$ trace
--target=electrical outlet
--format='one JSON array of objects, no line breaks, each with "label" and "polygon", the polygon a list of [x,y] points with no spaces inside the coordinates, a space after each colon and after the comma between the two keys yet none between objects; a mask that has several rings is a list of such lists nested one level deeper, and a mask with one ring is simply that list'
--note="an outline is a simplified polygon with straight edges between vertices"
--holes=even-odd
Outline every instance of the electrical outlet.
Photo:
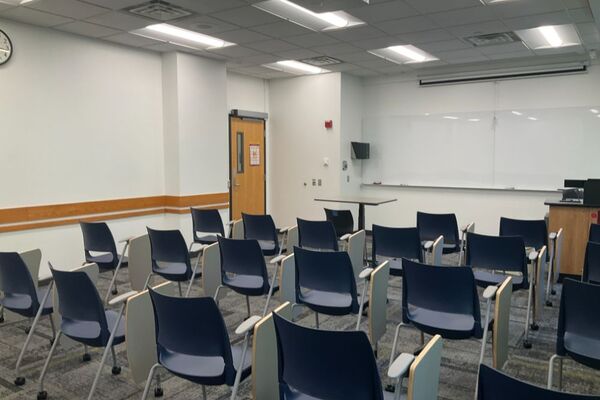
[{"label": "electrical outlet", "polygon": [[322,179],[318,179],[318,186],[322,186]]},{"label": "electrical outlet", "polygon": [[351,176],[347,175],[347,183],[351,182],[350,181],[350,177]]},{"label": "electrical outlet", "polygon": [[316,186],[316,180],[314,177],[312,180],[312,186]]}]

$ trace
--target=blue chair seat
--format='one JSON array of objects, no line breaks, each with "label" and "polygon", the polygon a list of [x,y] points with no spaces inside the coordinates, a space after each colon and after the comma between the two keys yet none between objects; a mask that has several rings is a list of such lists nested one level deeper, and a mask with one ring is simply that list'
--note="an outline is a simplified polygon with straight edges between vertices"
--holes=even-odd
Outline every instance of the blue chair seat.
[{"label": "blue chair seat", "polygon": [[272,241],[264,240],[258,240],[259,245],[262,251],[271,251],[275,250],[276,246],[276,243]]},{"label": "blue chair seat", "polygon": [[[86,257],[86,261],[92,263],[96,263],[99,268],[106,269],[114,269],[113,262],[113,255],[110,253],[106,253],[93,256],[91,255]],[[123,259],[121,266],[127,265],[128,261],[127,255]],[[122,257],[118,253],[118,258]]]},{"label": "blue chair seat", "polygon": [[248,275],[238,274],[234,275],[226,274],[223,278],[223,282],[228,286],[234,290],[246,295],[255,295],[257,296],[263,294],[264,281],[262,277],[257,275]]},{"label": "blue chair seat", "polygon": [[501,283],[509,276],[512,278],[513,286],[514,289],[521,288],[523,287],[523,276],[511,274],[493,273],[489,271],[477,270],[473,271],[477,286],[486,287],[490,285],[497,285]]},{"label": "blue chair seat", "polygon": [[600,368],[600,338],[595,338],[570,332],[566,332],[564,336],[564,347],[572,358],[583,364],[596,369]]},{"label": "blue chair seat", "polygon": [[170,262],[165,262],[157,261],[156,263],[159,268],[160,275],[167,279],[171,281],[185,281],[189,279],[189,275],[186,263]]},{"label": "blue chair seat", "polygon": [[[102,347],[107,344],[100,339],[100,324],[95,321],[72,320],[62,317],[61,330],[67,336],[79,342],[95,347]],[[122,317],[117,327],[117,331],[114,338],[113,345],[119,344],[125,342],[125,317]],[[118,316],[118,313],[111,310],[106,310],[105,313],[108,329],[111,334]]]},{"label": "blue chair seat", "polygon": [[217,242],[217,235],[205,235],[194,239],[194,242],[197,243],[209,245]]},{"label": "blue chair seat", "polygon": [[300,296],[299,296],[302,303],[306,304],[309,308],[317,312],[332,315],[345,315],[351,312],[357,313],[352,306],[352,296],[348,293],[339,293],[312,289],[307,291],[301,291]]},{"label": "blue chair seat", "polygon": [[[323,398],[314,397],[300,392],[286,385],[283,389],[283,400],[327,400]],[[383,400],[392,400],[396,398],[393,392],[383,391]]]},{"label": "blue chair seat", "polygon": [[[34,317],[38,310],[32,310],[31,307],[32,302],[30,296],[25,294],[9,294],[7,293],[3,299],[0,299],[0,302],[5,308],[25,317]],[[52,297],[48,296],[46,302],[43,306],[42,315],[46,315],[53,312]],[[37,288],[38,302],[41,301],[47,292],[48,287]]]},{"label": "blue chair seat", "polygon": [[[172,373],[180,377],[199,384],[210,385],[219,385],[226,383],[225,370],[225,362],[223,358],[219,356],[200,356],[177,353],[161,347],[159,355],[161,364]],[[251,373],[252,357],[247,356],[253,352],[250,346],[247,351],[243,367],[241,381]],[[231,349],[233,361],[233,365],[237,367],[241,359],[243,349],[241,345],[233,345]]]},{"label": "blue chair seat", "polygon": [[462,314],[442,312],[420,308],[408,304],[408,315],[412,323],[424,332],[432,335],[439,334],[448,339],[465,339],[473,336],[475,321],[471,314]]}]

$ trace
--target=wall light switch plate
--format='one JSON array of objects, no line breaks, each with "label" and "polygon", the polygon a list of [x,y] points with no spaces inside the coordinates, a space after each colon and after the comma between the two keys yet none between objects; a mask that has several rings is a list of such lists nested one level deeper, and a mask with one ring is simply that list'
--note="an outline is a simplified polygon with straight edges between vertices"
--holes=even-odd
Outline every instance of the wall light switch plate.
[{"label": "wall light switch plate", "polygon": [[322,186],[322,179],[318,179],[318,186]]}]

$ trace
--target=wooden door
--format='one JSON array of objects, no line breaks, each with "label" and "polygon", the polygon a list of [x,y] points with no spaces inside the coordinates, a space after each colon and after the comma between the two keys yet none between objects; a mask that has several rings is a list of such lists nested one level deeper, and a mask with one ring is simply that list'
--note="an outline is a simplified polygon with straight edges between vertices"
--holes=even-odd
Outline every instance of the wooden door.
[{"label": "wooden door", "polygon": [[230,116],[230,213],[232,219],[240,219],[242,212],[252,214],[265,214],[265,176],[266,170],[265,159],[265,120],[247,119]]}]

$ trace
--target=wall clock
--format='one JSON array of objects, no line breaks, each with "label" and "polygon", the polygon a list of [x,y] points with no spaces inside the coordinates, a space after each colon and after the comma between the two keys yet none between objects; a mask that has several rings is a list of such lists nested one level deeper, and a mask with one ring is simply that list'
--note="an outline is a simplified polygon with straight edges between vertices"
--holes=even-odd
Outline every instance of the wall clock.
[{"label": "wall clock", "polygon": [[4,31],[0,30],[0,65],[5,64],[10,59],[13,52],[13,49],[11,41],[7,34]]}]

